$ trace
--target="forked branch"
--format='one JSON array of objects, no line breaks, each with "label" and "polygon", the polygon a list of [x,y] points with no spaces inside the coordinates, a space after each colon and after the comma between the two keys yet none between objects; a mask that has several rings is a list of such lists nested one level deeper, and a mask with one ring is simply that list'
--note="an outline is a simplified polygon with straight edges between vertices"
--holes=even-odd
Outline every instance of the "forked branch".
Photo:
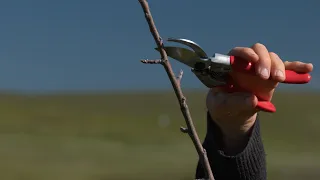
[{"label": "forked branch", "polygon": [[214,179],[208,159],[206,152],[202,145],[195,128],[187,105],[186,100],[182,92],[180,84],[183,74],[182,70],[177,78],[174,74],[170,63],[167,56],[166,52],[163,47],[163,42],[159,34],[152,17],[148,3],[146,0],[139,0],[139,1],[144,12],[145,17],[149,26],[150,32],[151,32],[159,50],[161,56],[161,60],[142,60],[143,63],[150,64],[162,64],[169,78],[175,92],[177,98],[179,102],[180,108],[186,122],[187,128],[181,127],[180,130],[185,133],[188,133],[194,145],[199,156],[200,161],[205,169],[206,171],[206,175],[209,180],[214,180]]}]

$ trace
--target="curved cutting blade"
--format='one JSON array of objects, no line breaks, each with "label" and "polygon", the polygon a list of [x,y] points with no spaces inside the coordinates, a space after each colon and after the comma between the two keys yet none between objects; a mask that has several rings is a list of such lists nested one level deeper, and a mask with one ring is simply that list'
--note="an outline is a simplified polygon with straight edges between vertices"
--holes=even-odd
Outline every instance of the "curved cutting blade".
[{"label": "curved cutting blade", "polygon": [[[179,47],[174,47],[166,46],[164,48],[168,56],[179,61],[180,62],[187,65],[188,66],[192,68],[194,68],[195,63],[200,61],[200,59],[198,55],[194,52],[188,49]],[[159,51],[159,48],[154,48],[158,51]]]},{"label": "curved cutting blade", "polygon": [[168,41],[175,42],[183,44],[189,47],[194,50],[195,53],[201,58],[208,58],[207,54],[204,51],[198,44],[190,40],[186,39],[180,39],[168,38],[167,42]]}]

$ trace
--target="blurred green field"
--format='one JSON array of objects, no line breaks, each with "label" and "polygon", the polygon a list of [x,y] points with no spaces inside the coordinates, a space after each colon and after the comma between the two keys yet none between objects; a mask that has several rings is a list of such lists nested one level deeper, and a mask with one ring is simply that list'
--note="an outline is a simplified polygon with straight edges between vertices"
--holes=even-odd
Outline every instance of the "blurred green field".
[{"label": "blurred green field", "polygon": [[[197,161],[197,155],[192,143],[188,136],[180,133],[179,128],[184,122],[173,91],[166,92],[122,94],[90,94],[84,95],[78,94],[60,95],[24,96],[4,94],[0,95],[0,178],[6,180],[125,180],[150,179],[161,180],[181,179],[185,180],[193,178]],[[262,132],[267,153],[268,163],[269,179],[302,179],[315,180],[320,178],[320,135],[319,106],[320,94],[300,93],[278,93],[273,100],[279,111],[274,114],[262,114]],[[202,140],[205,133],[205,119],[206,111],[204,101],[206,92],[188,92],[186,96],[197,129]]]}]

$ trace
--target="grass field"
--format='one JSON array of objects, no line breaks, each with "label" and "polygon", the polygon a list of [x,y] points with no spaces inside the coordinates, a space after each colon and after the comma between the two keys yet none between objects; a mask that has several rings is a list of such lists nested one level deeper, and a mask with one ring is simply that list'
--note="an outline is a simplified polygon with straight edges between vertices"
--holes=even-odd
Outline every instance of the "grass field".
[{"label": "grass field", "polygon": [[[0,95],[0,177],[4,180],[132,180],[142,179],[169,180],[179,179],[184,180],[193,178],[197,160],[197,155],[188,136],[180,133],[179,128],[184,122],[173,92],[164,93],[107,94],[32,96],[6,95]],[[274,114],[262,114],[262,132],[267,153],[269,177],[270,180],[297,179],[319,180],[320,176],[320,135],[319,106],[320,94],[310,94],[278,93],[273,100],[279,111]],[[187,98],[196,126],[202,140],[205,132],[205,108],[204,104],[205,92],[191,92],[186,94]]]}]

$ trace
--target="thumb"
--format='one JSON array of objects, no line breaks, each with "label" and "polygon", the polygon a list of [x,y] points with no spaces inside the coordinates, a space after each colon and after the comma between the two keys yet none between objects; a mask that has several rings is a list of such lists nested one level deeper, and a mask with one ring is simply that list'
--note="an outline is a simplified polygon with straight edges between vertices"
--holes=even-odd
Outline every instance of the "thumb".
[{"label": "thumb", "polygon": [[208,108],[212,108],[217,110],[219,112],[226,112],[229,114],[233,114],[235,115],[239,113],[239,112],[250,111],[254,110],[258,102],[257,97],[254,95],[250,93],[243,92],[239,92],[229,93],[221,91],[213,91],[209,93],[212,95],[208,95],[207,101]]}]

